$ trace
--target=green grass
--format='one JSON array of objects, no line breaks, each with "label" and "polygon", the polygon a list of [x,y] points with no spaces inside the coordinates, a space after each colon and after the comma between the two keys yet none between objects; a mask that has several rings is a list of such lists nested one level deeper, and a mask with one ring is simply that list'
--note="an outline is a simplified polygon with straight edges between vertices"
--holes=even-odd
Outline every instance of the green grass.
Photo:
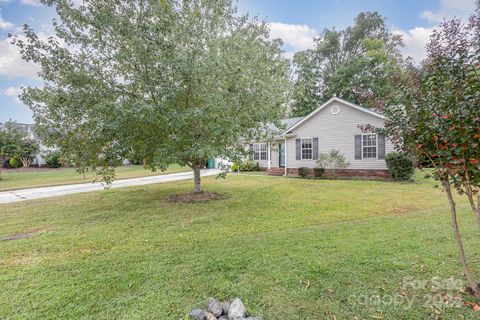
[{"label": "green grass", "polygon": [[[419,280],[429,280],[433,277],[463,279],[456,249],[450,226],[448,206],[441,190],[424,181],[417,183],[401,183],[370,181],[344,181],[288,179],[279,177],[230,175],[226,180],[203,178],[205,190],[221,192],[229,197],[225,200],[193,204],[170,204],[166,200],[169,195],[189,191],[193,187],[190,181],[112,190],[0,206],[0,236],[32,232],[32,238],[0,242],[0,319],[180,319],[193,307],[212,296],[222,299],[240,297],[252,313],[270,319],[435,319],[473,319],[480,316],[467,307],[433,309],[424,305],[431,293],[430,288],[407,291],[407,298],[414,301],[410,308],[406,302],[395,305],[356,302],[359,297],[394,296],[404,293],[401,288],[402,279],[409,277]],[[473,216],[462,201],[459,205],[461,225],[467,250],[476,275],[480,277],[478,236]]]},{"label": "green grass", "polygon": [[[4,191],[29,188],[70,184],[91,182],[95,179],[100,179],[93,172],[89,172],[84,176],[80,174],[73,168],[59,168],[55,169],[39,168],[32,168],[27,171],[19,170],[2,170],[2,180],[0,180],[0,191]],[[186,171],[191,169],[175,165],[171,166],[164,172],[159,171],[153,172],[140,165],[130,165],[118,167],[116,177],[118,179],[139,177]]]}]

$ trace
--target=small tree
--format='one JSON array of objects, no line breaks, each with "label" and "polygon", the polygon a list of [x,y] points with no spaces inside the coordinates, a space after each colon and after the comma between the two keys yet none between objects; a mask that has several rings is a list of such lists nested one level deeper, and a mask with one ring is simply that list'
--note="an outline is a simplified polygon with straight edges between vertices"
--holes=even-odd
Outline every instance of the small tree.
[{"label": "small tree", "polygon": [[0,123],[0,181],[1,179],[1,171],[4,161],[8,158],[13,156],[18,153],[21,143],[22,139],[22,135],[20,131],[13,126],[12,122],[7,122],[3,124]]},{"label": "small tree", "polygon": [[419,69],[411,68],[407,74],[397,79],[399,88],[398,103],[390,106],[383,111],[389,120],[384,131],[397,143],[397,147],[415,153],[419,163],[427,162],[434,169],[433,178],[441,182],[450,206],[452,226],[469,290],[473,295],[480,297],[480,284],[474,280],[468,264],[458,224],[456,204],[453,194],[454,189],[461,195],[466,195],[480,231],[480,115],[480,7],[467,25],[457,19],[443,23],[439,29],[434,32],[427,47],[427,58]]},{"label": "small tree", "polygon": [[24,139],[20,144],[19,150],[18,153],[19,158],[22,163],[23,167],[28,168],[33,162],[35,158],[35,157],[39,151],[39,147],[38,143],[34,141],[29,139]]},{"label": "small tree", "polygon": [[317,162],[317,167],[320,168],[330,169],[334,177],[337,177],[336,170],[341,169],[347,168],[349,164],[344,155],[338,150],[333,149],[326,153],[320,153]]}]

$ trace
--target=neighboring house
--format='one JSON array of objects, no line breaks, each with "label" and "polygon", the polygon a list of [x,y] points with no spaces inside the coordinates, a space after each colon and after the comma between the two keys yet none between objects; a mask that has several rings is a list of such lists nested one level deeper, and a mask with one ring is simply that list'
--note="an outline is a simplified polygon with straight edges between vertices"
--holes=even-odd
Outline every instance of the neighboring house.
[{"label": "neighboring house", "polygon": [[43,157],[48,151],[52,150],[52,149],[45,146],[40,139],[35,131],[35,126],[32,124],[16,123],[12,123],[13,126],[25,134],[25,138],[32,140],[37,142],[39,146],[39,153],[36,155],[34,160],[32,164],[34,166],[42,166],[46,165],[46,163]]},{"label": "neighboring house", "polygon": [[297,174],[300,167],[315,168],[319,153],[324,153],[334,149],[339,150],[346,158],[349,163],[347,168],[339,171],[340,175],[349,176],[389,176],[385,160],[385,155],[394,149],[392,143],[380,134],[364,134],[358,125],[370,124],[376,127],[384,127],[385,117],[380,114],[339,98],[334,97],[305,117],[286,119],[281,121],[286,129],[278,130],[278,134],[271,142],[249,143],[246,147],[250,149],[254,160],[263,169],[269,170],[270,174],[279,175]]}]

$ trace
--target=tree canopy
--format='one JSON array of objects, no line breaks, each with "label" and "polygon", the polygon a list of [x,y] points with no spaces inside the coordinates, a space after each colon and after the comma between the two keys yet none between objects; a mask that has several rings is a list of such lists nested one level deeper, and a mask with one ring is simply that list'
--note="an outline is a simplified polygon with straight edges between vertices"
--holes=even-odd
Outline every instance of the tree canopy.
[{"label": "tree canopy", "polygon": [[297,116],[305,115],[314,110],[323,102],[335,95],[356,103],[364,103],[368,106],[370,96],[385,96],[395,89],[391,76],[396,73],[400,67],[401,57],[398,50],[402,43],[401,37],[388,31],[384,18],[376,12],[362,12],[356,18],[353,25],[343,30],[326,29],[315,39],[314,48],[296,53],[293,60],[296,73],[296,79],[293,92],[293,104],[292,113]]},{"label": "tree canopy", "polygon": [[24,59],[34,61],[41,66],[40,76],[45,80],[42,88],[26,88],[21,99],[32,108],[37,127],[47,138],[46,142],[59,147],[65,157],[82,168],[104,168],[100,171],[108,181],[117,162],[134,153],[142,157],[149,167],[163,169],[174,163],[191,167],[195,173],[196,191],[200,191],[200,171],[208,159],[219,157],[237,159],[243,152],[242,139],[253,139],[269,134],[265,124],[275,122],[283,116],[288,98],[288,61],[282,57],[281,41],[269,39],[268,25],[246,15],[238,15],[235,2],[228,0],[91,0],[78,7],[66,0],[42,0],[44,4],[55,7],[59,18],[53,22],[56,36],[43,41],[28,25],[24,26],[25,41],[15,35],[12,40],[20,49]]}]

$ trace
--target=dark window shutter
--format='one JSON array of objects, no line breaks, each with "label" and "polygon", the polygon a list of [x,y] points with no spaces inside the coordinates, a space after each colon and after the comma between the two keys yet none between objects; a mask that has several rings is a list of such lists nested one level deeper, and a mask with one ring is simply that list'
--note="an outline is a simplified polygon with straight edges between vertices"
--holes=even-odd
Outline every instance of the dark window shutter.
[{"label": "dark window shutter", "polygon": [[355,135],[355,159],[357,160],[361,160],[362,158],[362,135]]},{"label": "dark window shutter", "polygon": [[378,159],[385,159],[385,153],[386,149],[385,144],[385,135],[383,134],[378,134],[377,139],[378,137]]},{"label": "dark window shutter", "polygon": [[254,149],[253,151],[253,144],[249,144],[249,153],[253,160]]},{"label": "dark window shutter", "polygon": [[301,139],[296,139],[296,160],[301,160]]},{"label": "dark window shutter", "polygon": [[318,160],[318,138],[313,138],[313,144],[312,153],[313,151],[312,159],[314,160]]}]

